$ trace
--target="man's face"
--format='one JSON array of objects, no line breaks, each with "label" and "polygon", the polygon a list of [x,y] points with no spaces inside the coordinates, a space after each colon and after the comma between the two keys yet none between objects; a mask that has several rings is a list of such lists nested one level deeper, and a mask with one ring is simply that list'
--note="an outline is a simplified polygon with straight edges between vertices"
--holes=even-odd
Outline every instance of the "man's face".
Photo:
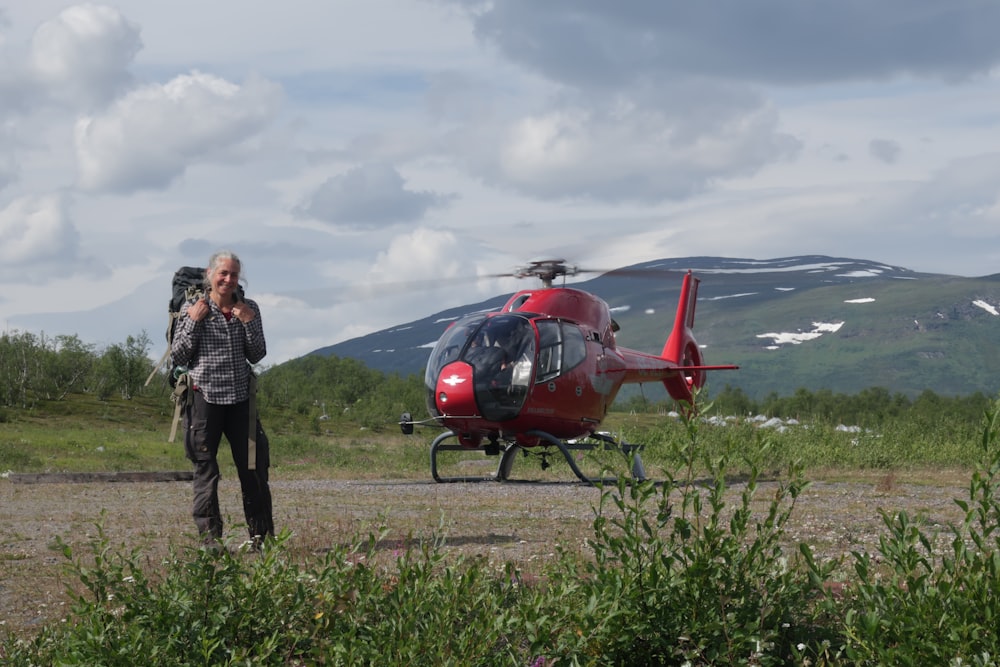
[{"label": "man's face", "polygon": [[234,293],[238,285],[240,266],[236,261],[229,259],[223,259],[218,261],[215,269],[211,276],[211,289],[222,297],[229,297]]}]

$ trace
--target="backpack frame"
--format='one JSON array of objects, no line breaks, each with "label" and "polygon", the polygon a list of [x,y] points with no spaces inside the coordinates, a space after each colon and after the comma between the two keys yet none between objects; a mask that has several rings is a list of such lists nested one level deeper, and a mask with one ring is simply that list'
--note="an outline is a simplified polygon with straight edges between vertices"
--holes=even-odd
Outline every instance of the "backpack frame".
[{"label": "backpack frame", "polygon": [[203,297],[205,293],[204,281],[206,269],[200,267],[182,266],[175,272],[172,281],[172,290],[171,297],[168,303],[168,320],[165,336],[167,343],[166,349],[160,360],[154,367],[145,384],[148,386],[152,379],[164,364],[170,361],[167,380],[172,388],[176,383],[175,365],[171,358],[171,346],[182,306],[186,303]]}]

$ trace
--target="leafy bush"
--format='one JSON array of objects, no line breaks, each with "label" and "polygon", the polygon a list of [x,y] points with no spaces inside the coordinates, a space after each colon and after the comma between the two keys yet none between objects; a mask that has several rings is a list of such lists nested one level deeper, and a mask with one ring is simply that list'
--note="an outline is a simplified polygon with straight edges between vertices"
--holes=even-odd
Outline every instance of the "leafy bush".
[{"label": "leafy bush", "polygon": [[[812,569],[798,568],[782,553],[783,529],[805,484],[795,468],[770,500],[764,517],[754,516],[759,468],[752,462],[740,505],[731,511],[724,502],[730,453],[701,462],[697,419],[684,417],[687,439],[677,444],[677,456],[685,462],[679,475],[671,475],[661,486],[649,481],[631,482],[621,475],[615,488],[604,490],[594,527],[593,561],[585,564],[566,556],[552,579],[561,599],[571,598],[559,608],[561,613],[545,625],[566,631],[544,636],[530,636],[535,653],[553,655],[575,663],[664,665],[677,664],[785,664],[799,644],[822,636],[821,629],[813,626],[808,617],[827,571],[815,564],[807,547],[802,552]],[[696,471],[710,470],[708,480],[696,480]]]},{"label": "leafy bush", "polygon": [[984,462],[974,473],[970,483],[968,500],[955,500],[966,514],[960,526],[951,526],[942,537],[928,532],[905,513],[881,514],[888,533],[880,539],[881,558],[877,561],[866,554],[853,553],[857,581],[844,607],[844,653],[852,664],[935,665],[995,665],[1000,657],[1000,638],[996,632],[1000,618],[1000,441],[1000,402],[987,414],[981,443]]},{"label": "leafy bush", "polygon": [[74,556],[68,546],[60,544],[81,591],[73,594],[72,623],[47,628],[31,641],[8,639],[0,648],[0,655],[10,666],[39,664],[133,666],[140,655],[146,665],[201,665],[376,664],[443,665],[490,664],[509,649],[504,623],[495,623],[512,604],[508,580],[491,576],[482,566],[460,562],[447,565],[434,545],[408,549],[387,565],[380,538],[374,534],[358,546],[334,548],[313,567],[303,568],[288,560],[287,533],[268,543],[259,556],[244,546],[230,550],[194,549],[172,555],[160,580],[144,574],[139,551],[122,554],[111,551],[102,531],[86,559]]}]

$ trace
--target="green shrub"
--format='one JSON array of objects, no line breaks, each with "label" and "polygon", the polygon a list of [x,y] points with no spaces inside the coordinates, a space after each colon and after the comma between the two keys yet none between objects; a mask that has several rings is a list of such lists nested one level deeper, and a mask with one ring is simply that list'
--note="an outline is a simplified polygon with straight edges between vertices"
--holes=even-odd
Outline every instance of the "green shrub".
[{"label": "green shrub", "polygon": [[508,624],[502,621],[517,597],[508,577],[495,577],[480,564],[460,562],[445,565],[436,544],[412,547],[399,554],[384,554],[382,536],[372,535],[358,546],[333,548],[313,567],[303,568],[290,561],[284,533],[257,554],[244,546],[231,549],[189,549],[171,556],[160,579],[146,575],[139,550],[121,554],[111,550],[100,527],[87,558],[75,556],[65,543],[59,543],[78,586],[74,586],[71,622],[46,628],[30,641],[9,639],[0,647],[6,665],[91,665],[114,666],[151,665],[201,665],[378,664],[445,665],[491,664],[516,650],[505,633]]},{"label": "green shrub", "polygon": [[[805,484],[796,468],[771,498],[765,516],[754,516],[759,467],[751,461],[742,462],[750,471],[740,505],[730,512],[723,500],[731,454],[723,453],[707,460],[700,457],[699,419],[683,417],[687,437],[675,446],[675,455],[684,465],[659,486],[651,481],[629,482],[621,475],[616,487],[604,490],[594,524],[593,561],[584,565],[565,557],[553,579],[561,597],[572,596],[548,625],[565,631],[545,637],[531,637],[534,652],[582,664],[631,664],[654,665],[691,664],[786,664],[800,643],[817,641],[823,632],[811,623],[809,615],[827,570],[816,567],[806,546],[802,554],[813,565],[813,574],[789,561],[782,551],[783,529]],[[708,480],[696,479],[702,469],[709,470]]]},{"label": "green shrub", "polygon": [[975,470],[970,483],[968,500],[955,500],[966,515],[960,525],[950,527],[942,537],[925,531],[905,513],[881,514],[888,533],[880,539],[880,562],[863,553],[853,553],[857,581],[843,609],[844,653],[854,665],[995,665],[1000,655],[1000,640],[996,631],[1000,621],[1000,450],[998,436],[1000,402],[987,414],[981,442],[984,463]]}]

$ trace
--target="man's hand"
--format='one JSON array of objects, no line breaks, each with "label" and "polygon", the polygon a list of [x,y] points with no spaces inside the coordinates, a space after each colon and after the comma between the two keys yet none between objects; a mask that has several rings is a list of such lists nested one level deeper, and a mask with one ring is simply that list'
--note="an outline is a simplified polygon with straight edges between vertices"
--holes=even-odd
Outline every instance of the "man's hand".
[{"label": "man's hand", "polygon": [[200,299],[189,306],[186,312],[188,318],[196,322],[203,320],[207,316],[210,311],[210,307],[207,301],[207,297],[203,299]]},{"label": "man's hand", "polygon": [[238,300],[232,310],[233,315],[239,319],[242,323],[247,323],[253,320],[256,314],[254,310],[250,307],[242,300]]}]

